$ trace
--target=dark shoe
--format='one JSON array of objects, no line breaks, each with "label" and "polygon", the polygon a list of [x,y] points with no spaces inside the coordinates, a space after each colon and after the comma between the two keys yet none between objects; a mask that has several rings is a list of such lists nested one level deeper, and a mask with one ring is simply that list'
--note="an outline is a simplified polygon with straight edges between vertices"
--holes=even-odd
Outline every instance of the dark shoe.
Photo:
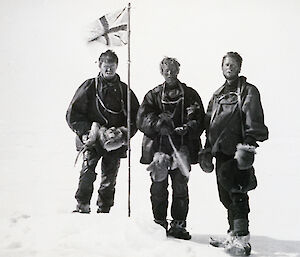
[{"label": "dark shoe", "polygon": [[75,213],[80,213],[89,214],[91,212],[90,205],[88,204],[77,204],[76,209],[72,212]]},{"label": "dark shoe", "polygon": [[156,220],[155,218],[154,222],[159,225],[162,226],[166,231],[168,228],[168,224],[167,220]]},{"label": "dark shoe", "polygon": [[167,236],[169,237],[173,237],[178,239],[189,240],[191,239],[191,236],[188,231],[187,231],[185,227],[186,223],[185,221],[175,221],[173,220],[170,225],[171,225],[171,227],[167,232]]},{"label": "dark shoe", "polygon": [[110,211],[110,207],[98,207],[97,212],[98,213],[109,213]]}]

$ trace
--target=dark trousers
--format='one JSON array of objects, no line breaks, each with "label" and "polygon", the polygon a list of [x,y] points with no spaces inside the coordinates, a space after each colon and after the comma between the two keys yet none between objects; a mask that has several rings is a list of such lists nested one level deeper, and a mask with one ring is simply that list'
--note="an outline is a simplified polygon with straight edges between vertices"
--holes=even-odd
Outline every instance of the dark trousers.
[{"label": "dark trousers", "polygon": [[75,197],[79,204],[90,204],[91,197],[94,189],[93,184],[96,179],[97,174],[95,171],[97,164],[102,156],[101,165],[101,179],[100,186],[98,191],[98,195],[97,206],[110,208],[109,207],[113,206],[114,202],[115,188],[117,175],[120,165],[120,157],[112,152],[106,152],[103,154],[99,154],[95,149],[85,150],[83,158],[84,159],[82,167],[80,174],[78,188],[76,192]]},{"label": "dark trousers", "polygon": [[[172,189],[173,193],[172,194],[171,215],[174,220],[186,220],[187,215],[189,207],[189,198],[187,180],[181,173],[179,169],[175,169],[177,170],[170,171],[169,174],[171,178],[172,184]],[[152,208],[154,219],[159,220],[166,220],[167,215],[168,201],[168,176],[164,181],[160,182],[154,182],[152,179],[152,184],[150,189],[151,197]]]},{"label": "dark trousers", "polygon": [[[247,193],[234,193],[226,191],[221,185],[217,182],[219,197],[220,200],[224,206],[227,210],[227,214],[229,226],[229,230],[234,230],[234,220],[247,220],[248,222],[248,213],[250,212],[249,203],[249,198]],[[220,168],[224,162],[228,161],[234,158],[234,156],[224,155],[226,154],[221,153],[217,153],[216,158],[216,173],[218,176]]]}]

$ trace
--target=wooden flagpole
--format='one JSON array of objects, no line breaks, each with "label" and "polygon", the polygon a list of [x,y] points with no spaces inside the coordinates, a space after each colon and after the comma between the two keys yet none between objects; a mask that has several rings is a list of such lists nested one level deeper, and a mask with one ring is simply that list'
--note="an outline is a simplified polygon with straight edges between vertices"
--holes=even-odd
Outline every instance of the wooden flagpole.
[{"label": "wooden flagpole", "polygon": [[128,137],[127,135],[128,145],[128,217],[130,217],[131,211],[130,201],[131,185],[131,149],[130,140],[131,128],[130,130],[131,124],[131,103],[130,84],[130,61],[131,63],[130,56],[130,32],[131,34],[130,27],[130,11],[131,5],[132,4],[128,3],[128,51],[128,79],[127,98],[127,119]]}]

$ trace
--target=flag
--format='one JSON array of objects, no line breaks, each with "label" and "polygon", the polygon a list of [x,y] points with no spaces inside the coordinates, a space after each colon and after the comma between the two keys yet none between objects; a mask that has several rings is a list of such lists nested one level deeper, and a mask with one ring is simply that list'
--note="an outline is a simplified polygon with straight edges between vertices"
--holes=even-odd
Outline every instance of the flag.
[{"label": "flag", "polygon": [[88,38],[88,42],[96,42],[94,41],[100,42],[108,46],[122,46],[127,44],[128,38],[128,32],[127,34],[128,26],[128,11],[127,6],[121,10],[111,13],[105,15],[100,18],[93,23],[89,32]]}]

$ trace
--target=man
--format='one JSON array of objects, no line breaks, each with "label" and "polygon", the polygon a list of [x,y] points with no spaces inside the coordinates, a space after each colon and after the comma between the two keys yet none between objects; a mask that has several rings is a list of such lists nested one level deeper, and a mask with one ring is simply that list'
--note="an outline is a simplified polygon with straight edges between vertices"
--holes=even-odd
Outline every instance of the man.
[{"label": "man", "polygon": [[211,172],[214,167],[212,163],[212,157],[216,157],[216,172],[219,196],[220,200],[227,210],[228,216],[229,228],[227,238],[222,242],[216,240],[212,240],[211,244],[215,246],[224,246],[230,253],[240,255],[249,255],[251,251],[251,246],[249,243],[250,236],[248,226],[249,200],[247,192],[256,187],[256,182],[252,165],[254,160],[255,148],[258,147],[257,141],[261,142],[268,139],[268,130],[264,123],[264,116],[258,89],[253,85],[247,82],[245,77],[239,75],[242,63],[242,58],[237,52],[229,52],[223,57],[222,64],[223,74],[226,80],[225,84],[216,91],[209,103],[206,116],[206,134],[207,138],[205,149],[199,153],[199,162],[202,169],[207,172]]},{"label": "man", "polygon": [[[186,229],[186,220],[189,206],[188,179],[191,164],[197,164],[197,154],[201,145],[200,136],[204,129],[204,119],[205,115],[202,102],[197,92],[193,89],[180,82],[177,78],[179,71],[180,65],[176,59],[167,57],[160,62],[160,70],[165,82],[151,90],[147,93],[139,109],[137,117],[137,126],[144,134],[142,149],[141,163],[151,165],[146,169],[151,171],[152,184],[150,188],[152,208],[155,222],[165,228],[167,232],[167,236],[188,240],[192,237]],[[171,178],[173,191],[172,198],[171,215],[173,219],[170,224],[170,229],[168,229],[167,215],[168,201],[168,174]]]},{"label": "man", "polygon": [[[120,158],[126,158],[127,142],[127,85],[121,81],[119,76],[116,72],[118,64],[118,57],[113,51],[108,50],[100,55],[99,62],[100,74],[95,78],[86,80],[77,90],[69,106],[66,116],[67,122],[70,127],[77,135],[76,140],[77,151],[83,151],[83,163],[80,175],[78,188],[75,197],[78,203],[75,212],[84,213],[90,213],[90,202],[93,191],[93,183],[96,179],[97,174],[95,171],[98,161],[102,158],[101,165],[101,181],[99,190],[97,203],[98,207],[97,213],[109,213],[111,207],[113,206],[117,173],[120,165]],[[131,90],[130,118],[131,116],[130,138],[136,133],[136,116],[139,104],[135,95]]]}]

